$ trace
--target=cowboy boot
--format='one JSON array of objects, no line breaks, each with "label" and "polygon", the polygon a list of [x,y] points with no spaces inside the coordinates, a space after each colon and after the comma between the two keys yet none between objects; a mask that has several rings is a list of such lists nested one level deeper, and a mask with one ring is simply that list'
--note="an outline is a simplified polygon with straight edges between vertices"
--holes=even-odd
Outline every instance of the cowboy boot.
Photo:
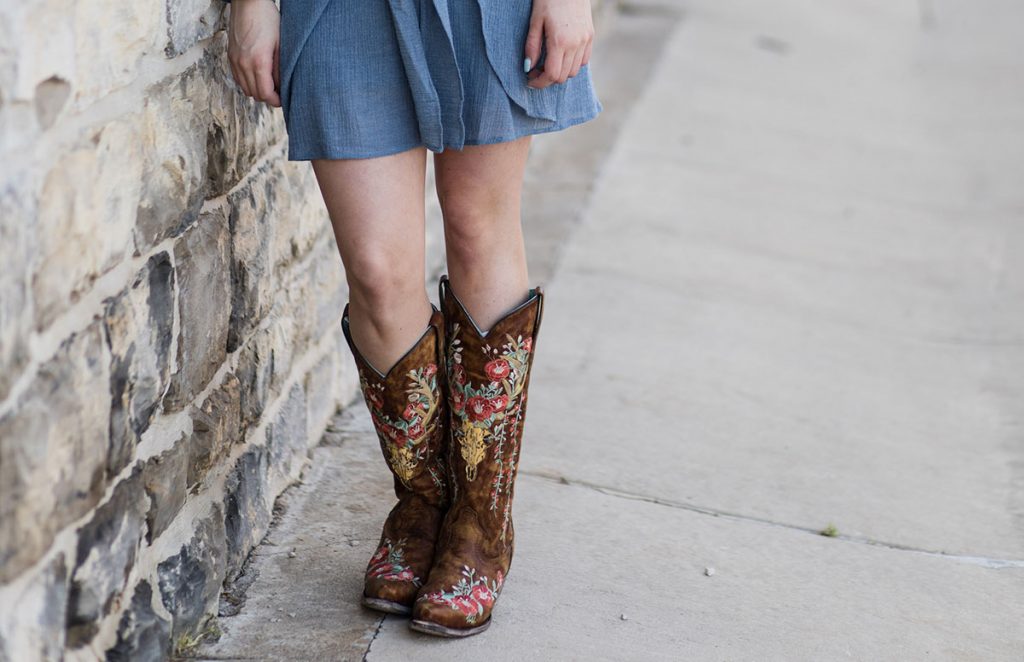
[{"label": "cowboy boot", "polygon": [[444,315],[446,346],[446,376],[450,420],[448,464],[452,501],[443,523],[432,569],[414,604],[411,629],[445,637],[463,637],[483,631],[491,623],[491,612],[509,570],[513,553],[514,532],[511,511],[525,417],[530,368],[542,315],[543,293],[541,287],[533,288],[528,297],[485,332],[480,330],[452,291],[446,275],[439,282],[441,309]]},{"label": "cowboy boot", "polygon": [[436,541],[447,505],[447,482],[444,452],[447,441],[447,407],[440,366],[443,362],[444,330],[441,312],[434,305],[428,327],[412,347],[384,375],[368,363],[354,344],[349,327],[349,307],[346,303],[341,324],[358,370],[360,386],[388,466],[393,475],[394,491],[398,500],[385,521],[378,546],[366,569],[362,602],[367,607],[388,613],[407,614],[432,564]]}]

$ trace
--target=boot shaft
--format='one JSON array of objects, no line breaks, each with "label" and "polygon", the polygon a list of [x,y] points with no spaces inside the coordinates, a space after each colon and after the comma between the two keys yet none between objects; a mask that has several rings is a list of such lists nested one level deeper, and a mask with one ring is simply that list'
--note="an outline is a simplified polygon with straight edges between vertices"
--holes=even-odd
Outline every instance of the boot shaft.
[{"label": "boot shaft", "polygon": [[448,414],[444,383],[444,325],[441,311],[432,306],[432,315],[422,335],[386,373],[381,373],[366,360],[354,342],[349,326],[349,304],[345,305],[341,325],[357,367],[361,391],[373,422],[384,457],[393,475],[395,493],[401,500],[415,495],[434,505],[446,502],[449,492],[445,459]]},{"label": "boot shaft", "polygon": [[507,313],[485,332],[478,327],[451,288],[447,276],[441,276],[439,295],[445,326],[445,363],[451,433],[448,453],[449,479],[454,507],[472,509],[480,526],[503,543],[511,540],[511,509],[525,419],[528,388],[536,340],[542,317],[544,291],[539,287],[532,289],[526,299]]}]

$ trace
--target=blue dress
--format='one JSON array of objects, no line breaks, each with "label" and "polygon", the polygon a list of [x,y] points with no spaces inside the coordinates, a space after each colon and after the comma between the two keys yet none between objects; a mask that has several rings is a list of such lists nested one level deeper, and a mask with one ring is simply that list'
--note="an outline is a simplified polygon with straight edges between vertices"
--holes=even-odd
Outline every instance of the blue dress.
[{"label": "blue dress", "polygon": [[288,160],[363,158],[392,154],[422,145],[433,151],[512,140],[526,135],[560,130],[596,117],[602,111],[586,64],[569,81],[539,89],[530,88],[522,65],[533,0],[281,0],[280,89],[282,108],[289,138]]}]

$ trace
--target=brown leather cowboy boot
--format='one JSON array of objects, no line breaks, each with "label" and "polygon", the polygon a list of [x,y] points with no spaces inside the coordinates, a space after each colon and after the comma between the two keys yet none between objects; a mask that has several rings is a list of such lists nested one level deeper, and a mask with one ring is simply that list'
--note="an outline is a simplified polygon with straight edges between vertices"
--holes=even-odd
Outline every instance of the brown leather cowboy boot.
[{"label": "brown leather cowboy boot", "polygon": [[448,637],[463,637],[483,631],[491,623],[491,612],[509,570],[513,553],[514,532],[511,511],[526,410],[527,392],[536,339],[542,316],[543,293],[540,286],[532,289],[527,299],[504,315],[487,333],[480,330],[452,291],[446,275],[439,282],[441,309],[444,315],[446,344],[446,366],[451,439],[447,450],[452,501],[441,529],[434,565],[413,606],[412,630]]},{"label": "brown leather cowboy boot", "polygon": [[349,327],[349,307],[346,303],[341,324],[358,369],[361,390],[373,421],[384,456],[393,475],[395,493],[398,500],[385,521],[377,550],[370,560],[366,571],[362,603],[369,608],[394,614],[409,614],[418,590],[428,575],[434,557],[435,544],[447,505],[448,496],[445,457],[448,418],[442,372],[444,344],[444,330],[441,312],[435,306],[427,328],[414,345],[384,375],[368,363],[354,344]]}]

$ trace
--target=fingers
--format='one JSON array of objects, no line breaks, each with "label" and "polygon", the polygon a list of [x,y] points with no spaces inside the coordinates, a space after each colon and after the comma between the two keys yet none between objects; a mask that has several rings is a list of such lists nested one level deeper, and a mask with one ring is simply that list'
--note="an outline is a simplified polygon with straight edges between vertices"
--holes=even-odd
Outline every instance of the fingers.
[{"label": "fingers", "polygon": [[256,70],[255,74],[256,78],[256,84],[259,94],[257,98],[275,107],[280,106],[280,100],[275,88],[274,80],[272,72],[273,68],[271,63],[271,66],[267,66]]},{"label": "fingers", "polygon": [[[564,83],[570,78],[578,75],[581,67],[589,61],[593,34],[593,30],[586,30],[577,35],[566,36],[564,31],[552,30],[549,24],[543,27],[543,38],[547,53],[541,72],[528,74],[527,86],[539,89],[555,83]],[[535,31],[531,22],[530,35]],[[528,50],[530,37],[528,35]]]},{"label": "fingers", "polygon": [[543,32],[543,21],[537,18],[532,18],[530,24],[524,51],[524,70],[528,73],[535,68],[540,58]]}]

